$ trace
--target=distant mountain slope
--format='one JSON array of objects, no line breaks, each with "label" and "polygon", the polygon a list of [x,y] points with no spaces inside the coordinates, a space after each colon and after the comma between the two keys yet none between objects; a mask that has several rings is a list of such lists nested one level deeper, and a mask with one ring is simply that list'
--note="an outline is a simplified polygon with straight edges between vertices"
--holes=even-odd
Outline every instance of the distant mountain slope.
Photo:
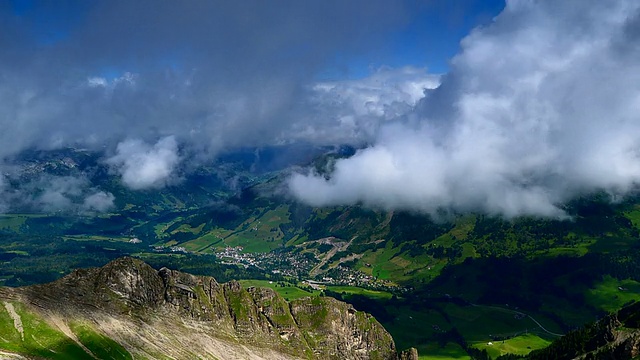
[{"label": "distant mountain slope", "polygon": [[500,360],[519,359],[524,358],[532,360],[569,360],[574,359],[615,360],[640,359],[640,303],[635,303],[621,309],[617,312],[606,316],[596,322],[570,332],[555,341],[545,349],[533,351],[527,356],[506,355],[499,358]]},{"label": "distant mountain slope", "polygon": [[[212,277],[196,276],[164,268],[157,271],[142,261],[128,257],[118,259],[101,268],[80,269],[53,283],[20,288],[0,288],[0,358],[10,358],[16,354],[27,358],[70,359],[184,359],[195,358],[220,359],[397,359],[394,341],[386,330],[371,316],[332,298],[317,297],[299,299],[288,303],[271,289],[249,287],[245,289],[237,282],[219,284]],[[401,358],[407,359],[416,354],[404,353]]]},{"label": "distant mountain slope", "polygon": [[[0,285],[19,286],[54,281],[74,268],[104,264],[120,256],[133,254],[158,268],[163,266],[199,274],[216,274],[217,280],[256,279],[285,282],[305,288],[307,279],[328,286],[325,292],[374,315],[392,333],[399,348],[417,347],[422,354],[435,350],[450,351],[452,343],[460,353],[471,352],[466,347],[507,338],[507,344],[491,353],[493,357],[513,351],[505,346],[511,342],[519,344],[518,355],[540,347],[521,342],[521,334],[531,334],[532,325],[495,309],[501,306],[531,315],[554,333],[564,333],[640,298],[640,190],[620,200],[604,192],[589,193],[562,205],[571,218],[567,220],[527,217],[509,219],[478,213],[444,213],[438,217],[398,210],[371,209],[360,205],[313,208],[297,201],[287,193],[287,181],[295,163],[303,163],[330,178],[335,159],[353,154],[348,149],[335,149],[320,156],[302,152],[295,161],[273,162],[284,148],[240,151],[222,156],[215,162],[184,173],[181,181],[158,190],[134,191],[123,186],[117,174],[109,171],[98,153],[70,149],[26,154],[14,161],[16,172],[7,176],[7,192],[38,200],[49,179],[85,178],[85,192],[103,190],[115,196],[113,208],[105,212],[82,211],[80,197],[69,210],[44,213],[20,207],[0,215]],[[360,287],[370,291],[383,291],[387,298],[364,297],[359,289],[332,288],[336,286]],[[544,346],[555,338],[547,332],[538,333]]]}]

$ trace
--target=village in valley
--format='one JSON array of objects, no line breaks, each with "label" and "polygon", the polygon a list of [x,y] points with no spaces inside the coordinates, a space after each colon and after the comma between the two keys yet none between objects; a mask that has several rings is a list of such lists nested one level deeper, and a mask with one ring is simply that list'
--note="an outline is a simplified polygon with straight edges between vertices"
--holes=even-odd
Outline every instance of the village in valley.
[{"label": "village in valley", "polygon": [[324,285],[338,285],[359,287],[374,290],[380,290],[394,292],[403,292],[408,290],[390,281],[377,278],[354,269],[339,264],[332,268],[312,276],[314,268],[320,263],[313,253],[297,253],[293,252],[283,253],[278,252],[262,253],[244,253],[242,247],[229,247],[215,253],[222,264],[237,265],[247,267],[254,267],[277,276],[292,279],[316,290],[320,290]]}]

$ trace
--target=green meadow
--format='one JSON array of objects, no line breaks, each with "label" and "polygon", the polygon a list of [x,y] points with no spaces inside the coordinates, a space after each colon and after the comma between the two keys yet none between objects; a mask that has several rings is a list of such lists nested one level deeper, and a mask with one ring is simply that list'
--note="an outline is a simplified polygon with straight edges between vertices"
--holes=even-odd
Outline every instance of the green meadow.
[{"label": "green meadow", "polygon": [[585,295],[587,303],[595,307],[608,312],[612,312],[616,311],[626,304],[640,300],[640,282],[628,279],[622,280],[615,279],[610,276],[604,276],[602,281],[597,283],[595,287],[587,290]]},{"label": "green meadow", "polygon": [[474,347],[481,350],[486,350],[489,356],[494,359],[502,355],[507,354],[526,355],[533,350],[540,349],[547,347],[551,342],[550,340],[531,333],[528,333],[505,340],[497,341],[478,342],[471,345]]},{"label": "green meadow", "polygon": [[313,296],[318,296],[321,292],[316,290],[308,291],[295,286],[295,285],[284,281],[284,286],[280,286],[282,282],[276,282],[265,280],[240,280],[239,282],[246,288],[250,286],[271,288],[288,301],[304,297]]}]

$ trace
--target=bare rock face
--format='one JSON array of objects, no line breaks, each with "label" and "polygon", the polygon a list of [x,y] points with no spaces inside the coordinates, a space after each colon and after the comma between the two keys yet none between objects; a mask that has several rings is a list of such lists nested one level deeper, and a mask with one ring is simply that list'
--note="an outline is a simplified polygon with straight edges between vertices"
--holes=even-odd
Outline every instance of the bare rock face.
[{"label": "bare rock face", "polygon": [[[236,281],[220,284],[212,277],[192,275],[164,268],[157,271],[142,261],[127,257],[114,261],[98,269],[78,270],[53,283],[0,292],[0,298],[22,299],[23,303],[35,305],[34,309],[50,317],[87,321],[99,325],[97,330],[114,339],[121,339],[123,346],[148,358],[167,356],[177,358],[199,356],[224,359],[229,358],[384,359],[399,359],[393,339],[377,320],[367,313],[358,311],[348,304],[328,297],[312,297],[295,300],[289,303],[271,289],[252,287],[246,290]],[[417,351],[413,351],[402,353],[402,359],[417,359]],[[118,327],[112,324],[127,324]]]},{"label": "bare rock face", "polygon": [[187,316],[194,319],[204,321],[225,322],[229,322],[229,316],[227,303],[225,299],[223,286],[218,283],[215,279],[208,277],[196,276],[165,268],[161,268],[158,272],[163,284],[163,288],[164,306],[183,316]]},{"label": "bare rock face", "polygon": [[102,287],[123,299],[131,303],[141,307],[155,309],[162,303],[165,285],[156,271],[147,264],[129,257],[124,258],[116,259],[99,270],[95,284],[97,288]]},{"label": "bare rock face", "polygon": [[418,352],[416,348],[410,348],[410,349],[403,351],[400,355],[400,360],[418,360],[419,358]]},{"label": "bare rock face", "polygon": [[288,347],[298,349],[301,356],[312,352],[308,344],[296,322],[292,314],[288,303],[272,289],[251,287],[246,290],[250,295],[259,315],[262,327],[268,332],[270,341],[273,347],[284,348]]},{"label": "bare rock face", "polygon": [[318,358],[341,359],[347,358],[354,359],[391,359],[397,356],[394,342],[389,333],[369,314],[355,310],[351,305],[329,297],[300,298],[291,302],[291,311],[300,329]]},{"label": "bare rock face", "polygon": [[635,334],[631,334],[622,341],[617,344],[617,346],[613,346],[610,352],[612,358],[619,359],[636,359],[640,354],[640,334],[636,333]]}]

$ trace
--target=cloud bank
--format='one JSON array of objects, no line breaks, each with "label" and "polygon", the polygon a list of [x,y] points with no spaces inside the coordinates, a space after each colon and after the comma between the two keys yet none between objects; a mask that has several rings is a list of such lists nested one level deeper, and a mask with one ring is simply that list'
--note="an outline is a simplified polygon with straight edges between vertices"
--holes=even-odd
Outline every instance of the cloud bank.
[{"label": "cloud bank", "polygon": [[[440,78],[423,68],[381,68],[365,79],[333,81],[320,78],[327,68],[337,69],[355,59],[374,58],[395,47],[393,34],[417,19],[422,8],[412,1],[286,1],[278,6],[256,0],[239,3],[224,1],[193,2],[188,6],[170,1],[132,1],[104,0],[69,9],[41,2],[32,11],[48,14],[75,14],[73,21],[39,32],[41,14],[21,14],[10,10],[10,2],[0,6],[0,162],[29,148],[52,149],[71,146],[105,150],[105,161],[130,189],[155,189],[171,184],[194,162],[209,162],[221,151],[235,148],[300,142],[323,145],[350,144],[365,148],[349,159],[338,161],[329,180],[311,173],[295,175],[290,181],[291,192],[303,201],[316,206],[361,203],[375,207],[416,210],[431,213],[442,211],[479,211],[511,217],[520,215],[563,216],[562,203],[574,196],[601,188],[615,194],[627,194],[640,179],[640,80],[640,5],[630,0],[508,1],[505,10],[489,25],[475,30],[461,42],[461,53],[451,60],[449,73]],[[81,204],[92,209],[109,208],[109,194],[98,195],[100,190],[78,194],[51,185],[50,191],[41,190],[39,204]],[[0,203],[9,204],[16,186],[3,186],[0,179]]]},{"label": "cloud bank", "polygon": [[[69,212],[85,214],[85,213],[106,212],[113,208],[115,198],[113,194],[98,189],[92,186],[89,180],[84,177],[44,175],[13,186],[8,186],[9,179],[0,177],[0,213],[17,210],[22,211],[53,212]],[[16,182],[17,178],[12,180]]]},{"label": "cloud bank", "polygon": [[[17,16],[6,9],[10,4],[0,6],[0,45],[4,50],[0,57],[0,159],[30,147],[55,148],[65,146],[112,147],[127,138],[151,142],[167,136],[175,136],[177,141],[202,152],[216,153],[221,149],[250,144],[257,146],[284,142],[296,138],[318,139],[312,135],[289,132],[293,124],[313,121],[302,105],[311,94],[317,75],[336,62],[335,55],[338,51],[345,57],[374,53],[390,44],[384,33],[409,22],[412,16],[410,2],[362,1],[286,1],[276,5],[260,1],[236,2],[222,1],[195,2],[187,5],[171,1],[105,1],[92,2],[72,10],[39,2],[35,7],[41,14]],[[41,38],[32,30],[44,26],[36,21],[48,12],[50,17],[69,17],[69,13],[77,13],[79,20],[63,29],[48,29],[50,33],[62,33],[58,39]]]},{"label": "cloud bank", "polygon": [[409,112],[392,123],[381,127],[372,146],[357,152],[355,156],[337,162],[330,179],[311,173],[294,175],[289,182],[292,193],[304,202],[316,206],[357,203],[389,209],[409,209],[435,214],[441,211],[479,211],[507,216],[531,215],[563,217],[562,203],[576,195],[595,190],[605,190],[615,194],[627,194],[640,180],[640,42],[640,4],[635,1],[542,1],[508,1],[505,10],[488,26],[476,29],[461,42],[462,51],[451,62],[451,69],[438,88],[430,92]]},{"label": "cloud bank", "polygon": [[436,88],[440,83],[440,76],[428,73],[427,69],[407,66],[395,69],[384,67],[378,69],[369,76],[361,79],[314,83],[307,98],[298,111],[302,117],[310,119],[293,125],[293,132],[307,138],[327,139],[333,144],[361,144],[373,141],[382,125],[410,112],[413,108],[425,95],[425,91]]},{"label": "cloud bank", "polygon": [[[122,174],[123,183],[134,189],[157,188],[168,183],[169,173],[177,167],[176,143],[189,155],[189,161],[210,161],[221,151],[238,147],[271,145],[301,141],[320,144],[369,141],[379,122],[400,110],[375,109],[375,104],[363,112],[347,85],[320,81],[318,76],[330,68],[337,74],[354,57],[378,58],[393,47],[393,38],[388,34],[409,24],[424,9],[411,1],[358,0],[354,1],[284,1],[277,4],[256,0],[242,1],[198,1],[187,4],[165,0],[122,1],[118,0],[99,0],[90,2],[57,4],[36,1],[25,10],[16,11],[10,2],[0,4],[0,136],[0,162],[26,149],[55,149],[69,146],[102,150],[115,155],[108,162]],[[399,86],[392,90],[371,84],[363,91],[384,93],[383,106],[400,108],[403,101],[414,103],[419,89]],[[419,86],[425,70],[405,68],[404,79],[383,79],[385,70],[373,76],[393,86],[403,81]],[[336,98],[344,92],[346,99]]]}]

